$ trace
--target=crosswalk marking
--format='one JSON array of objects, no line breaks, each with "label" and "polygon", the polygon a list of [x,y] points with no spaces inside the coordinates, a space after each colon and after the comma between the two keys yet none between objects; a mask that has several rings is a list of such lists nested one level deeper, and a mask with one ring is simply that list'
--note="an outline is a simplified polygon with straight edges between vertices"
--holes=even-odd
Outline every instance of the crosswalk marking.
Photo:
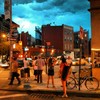
[{"label": "crosswalk marking", "polygon": [[7,98],[15,97],[24,96],[28,96],[28,94],[11,94],[13,95],[8,95],[0,96],[0,99]]}]

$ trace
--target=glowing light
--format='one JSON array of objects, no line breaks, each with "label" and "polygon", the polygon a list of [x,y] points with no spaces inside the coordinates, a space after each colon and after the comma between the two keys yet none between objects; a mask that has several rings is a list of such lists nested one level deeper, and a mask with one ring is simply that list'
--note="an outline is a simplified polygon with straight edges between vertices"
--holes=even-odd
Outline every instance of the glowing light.
[{"label": "glowing light", "polygon": [[100,51],[99,47],[98,49],[94,48],[93,48],[90,50],[95,51]]}]

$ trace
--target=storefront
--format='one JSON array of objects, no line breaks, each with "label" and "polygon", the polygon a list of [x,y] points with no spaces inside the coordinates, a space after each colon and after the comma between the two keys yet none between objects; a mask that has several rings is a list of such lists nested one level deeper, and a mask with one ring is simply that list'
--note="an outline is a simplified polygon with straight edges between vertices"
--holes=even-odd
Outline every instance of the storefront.
[{"label": "storefront", "polygon": [[93,76],[97,78],[99,80],[100,80],[100,76],[99,78],[100,74],[99,75],[100,71],[100,50],[98,49],[92,49],[92,61],[93,65],[92,72]]}]

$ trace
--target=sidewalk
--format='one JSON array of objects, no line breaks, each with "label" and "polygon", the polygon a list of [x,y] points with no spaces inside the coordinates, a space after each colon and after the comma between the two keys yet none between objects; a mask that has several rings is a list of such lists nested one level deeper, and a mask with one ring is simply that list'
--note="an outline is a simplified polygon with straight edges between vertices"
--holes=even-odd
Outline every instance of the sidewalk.
[{"label": "sidewalk", "polygon": [[[17,82],[18,81],[14,80],[14,85],[8,85],[9,82],[8,77],[2,78],[0,78],[0,84],[1,82],[0,89],[0,90],[4,90],[15,91],[24,91],[22,92],[29,91],[36,92],[36,91],[38,92],[39,91],[47,93],[47,92],[50,93],[54,93],[61,94],[62,96],[63,92],[61,85],[61,81],[57,74],[55,74],[55,88],[52,87],[51,82],[50,80],[50,84],[48,89],[47,87],[47,73],[46,75],[45,71],[43,71],[43,83],[36,83],[38,82],[34,81],[34,77],[32,72],[29,79],[29,82],[27,83],[24,82],[24,78],[21,78],[21,85],[19,85],[18,87]],[[84,86],[80,88],[82,89],[80,90],[78,89],[68,90],[68,95],[81,96],[100,97],[100,89],[95,91],[91,91],[87,90]]]}]

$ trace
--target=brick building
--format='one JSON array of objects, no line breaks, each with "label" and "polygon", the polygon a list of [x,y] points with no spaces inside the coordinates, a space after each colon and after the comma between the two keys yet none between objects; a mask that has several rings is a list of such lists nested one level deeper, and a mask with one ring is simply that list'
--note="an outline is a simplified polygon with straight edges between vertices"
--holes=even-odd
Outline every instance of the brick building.
[{"label": "brick building", "polygon": [[47,42],[49,42],[49,47],[51,47],[55,49],[57,54],[62,54],[63,52],[68,53],[69,53],[74,50],[74,40],[73,31],[73,27],[67,26],[68,25],[54,26],[50,26],[50,24],[48,25],[43,25],[42,28],[42,44],[45,45],[46,45]]},{"label": "brick building", "polygon": [[[88,57],[89,55],[89,32],[85,30],[84,29],[84,34],[82,42],[82,57]],[[78,32],[74,32],[74,48],[75,58],[79,58],[80,56],[80,52],[79,51],[80,47],[79,34],[79,30]]]}]

